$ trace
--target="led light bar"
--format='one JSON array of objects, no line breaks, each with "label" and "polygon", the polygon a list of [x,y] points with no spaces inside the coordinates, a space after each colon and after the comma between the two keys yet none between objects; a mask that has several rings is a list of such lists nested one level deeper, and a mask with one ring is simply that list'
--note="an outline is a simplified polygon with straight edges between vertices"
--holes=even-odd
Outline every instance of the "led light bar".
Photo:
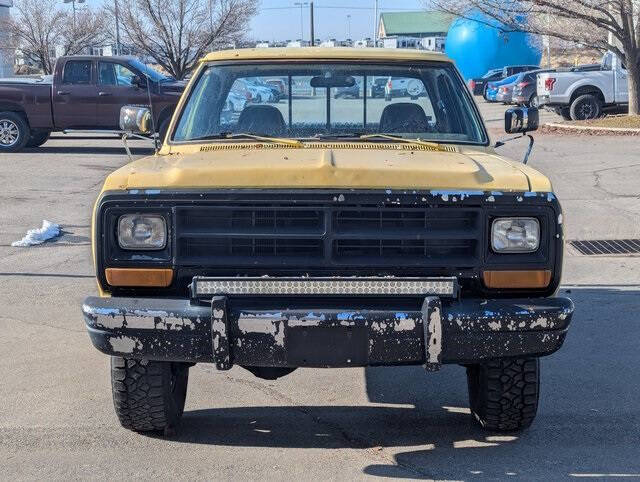
[{"label": "led light bar", "polygon": [[215,296],[234,295],[307,295],[311,296],[342,295],[352,295],[375,296],[385,295],[416,296],[438,295],[443,296],[455,296],[457,292],[457,278],[325,278],[196,278],[192,279],[195,296],[211,295]]}]

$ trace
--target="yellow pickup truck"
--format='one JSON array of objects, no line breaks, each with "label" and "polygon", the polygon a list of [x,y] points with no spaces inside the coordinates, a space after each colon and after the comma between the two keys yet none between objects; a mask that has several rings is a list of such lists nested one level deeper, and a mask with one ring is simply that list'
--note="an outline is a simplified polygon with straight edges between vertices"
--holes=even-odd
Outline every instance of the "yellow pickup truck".
[{"label": "yellow pickup truck", "polygon": [[[431,372],[446,363],[466,366],[472,415],[489,430],[520,430],[530,425],[536,415],[539,392],[539,357],[555,352],[563,344],[574,308],[571,300],[555,296],[562,275],[563,223],[561,210],[548,178],[525,165],[497,155],[473,99],[453,63],[443,55],[410,50],[297,48],[230,50],[210,54],[201,61],[178,105],[160,150],[155,155],[130,163],[109,175],[96,202],[93,219],[93,248],[99,296],[86,298],[82,310],[92,344],[110,357],[114,406],[122,426],[137,431],[173,430],[182,416],[190,366],[209,362],[222,371],[238,365],[265,379],[275,380],[302,366],[316,368],[421,365]],[[537,128],[537,110],[515,107],[505,114],[506,132],[524,134]],[[124,131],[153,132],[152,117],[146,108],[127,106],[121,112],[121,126]],[[369,95],[377,78],[404,79],[407,93],[386,99]],[[267,87],[282,89],[277,100],[266,104],[247,90]],[[358,96],[335,96],[339,89],[359,89]]]}]

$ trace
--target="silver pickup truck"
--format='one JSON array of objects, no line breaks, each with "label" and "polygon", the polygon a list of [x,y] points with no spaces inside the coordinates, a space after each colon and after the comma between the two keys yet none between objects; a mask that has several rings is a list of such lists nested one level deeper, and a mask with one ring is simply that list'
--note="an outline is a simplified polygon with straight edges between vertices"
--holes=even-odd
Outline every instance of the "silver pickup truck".
[{"label": "silver pickup truck", "polygon": [[542,73],[537,75],[537,92],[540,106],[550,108],[567,120],[584,120],[600,117],[605,110],[617,110],[626,108],[628,101],[628,85],[626,68],[620,59],[612,52],[608,52],[602,57],[601,68],[596,71],[564,71]]}]

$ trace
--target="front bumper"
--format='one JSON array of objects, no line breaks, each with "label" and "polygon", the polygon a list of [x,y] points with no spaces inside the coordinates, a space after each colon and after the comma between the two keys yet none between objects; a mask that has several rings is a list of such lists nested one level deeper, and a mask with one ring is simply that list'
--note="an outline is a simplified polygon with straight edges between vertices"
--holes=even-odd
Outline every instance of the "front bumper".
[{"label": "front bumper", "polygon": [[[474,363],[494,358],[549,355],[562,347],[574,308],[569,298],[508,299],[494,300],[469,299],[460,300],[427,296],[419,310],[382,310],[372,305],[371,309],[342,309],[338,306],[318,308],[256,309],[252,303],[225,296],[215,296],[207,303],[182,299],[104,298],[88,297],[83,304],[84,319],[92,342],[97,349],[109,355],[156,360],[190,362],[212,362],[220,369],[228,369],[235,365],[265,367],[332,367],[424,364],[427,368],[436,369],[442,364]],[[362,305],[367,306],[367,299],[362,297]]]}]

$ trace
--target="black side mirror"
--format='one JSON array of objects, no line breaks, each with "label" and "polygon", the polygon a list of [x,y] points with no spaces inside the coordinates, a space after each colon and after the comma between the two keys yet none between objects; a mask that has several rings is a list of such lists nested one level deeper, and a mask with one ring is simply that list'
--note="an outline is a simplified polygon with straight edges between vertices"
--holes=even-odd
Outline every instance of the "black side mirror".
[{"label": "black side mirror", "polygon": [[536,131],[539,126],[539,112],[537,108],[516,107],[508,109],[505,113],[505,132],[509,134],[516,134],[520,133],[524,134],[528,132]]},{"label": "black side mirror", "polygon": [[503,146],[506,142],[522,138],[527,135],[529,139],[529,146],[522,163],[527,163],[534,144],[534,138],[528,132],[536,131],[539,126],[539,112],[537,108],[516,107],[508,109],[505,113],[505,131],[509,134],[522,134],[522,136],[512,138],[499,141],[493,146],[496,148]]},{"label": "black side mirror", "polygon": [[515,108],[509,109],[504,113],[504,129],[507,134],[525,134],[528,132],[537,131],[540,120],[540,114],[535,107],[513,107]]}]

